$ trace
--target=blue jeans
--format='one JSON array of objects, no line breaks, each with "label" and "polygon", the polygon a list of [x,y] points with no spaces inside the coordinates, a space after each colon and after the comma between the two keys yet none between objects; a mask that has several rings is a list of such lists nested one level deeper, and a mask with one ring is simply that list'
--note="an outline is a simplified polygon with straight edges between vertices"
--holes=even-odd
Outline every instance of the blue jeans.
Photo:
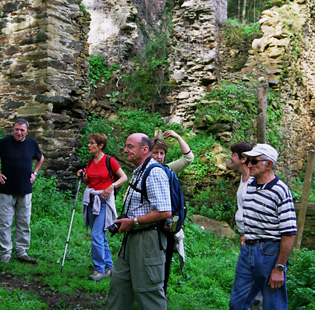
[{"label": "blue jeans", "polygon": [[94,270],[100,272],[104,273],[106,269],[112,269],[113,267],[112,255],[109,249],[106,233],[104,229],[105,223],[105,214],[106,202],[101,198],[101,209],[99,215],[92,215],[92,206],[95,199],[91,199],[88,208],[88,220],[91,231],[92,255],[92,259],[94,266]]},{"label": "blue jeans", "polygon": [[263,296],[263,310],[286,310],[288,302],[286,284],[286,269],[284,272],[284,286],[273,291],[269,287],[268,283],[271,272],[275,265],[278,255],[280,247],[280,242],[270,242],[258,243],[254,245],[243,245],[237,264],[235,272],[235,280],[233,284],[230,300],[230,310],[247,310],[251,305],[260,290]]}]

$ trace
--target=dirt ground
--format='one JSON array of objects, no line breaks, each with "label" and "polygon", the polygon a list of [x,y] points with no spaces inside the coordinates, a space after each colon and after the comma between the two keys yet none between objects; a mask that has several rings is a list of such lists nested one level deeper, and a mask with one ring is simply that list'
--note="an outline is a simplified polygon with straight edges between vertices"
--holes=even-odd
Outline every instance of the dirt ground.
[{"label": "dirt ground", "polygon": [[41,283],[37,281],[33,281],[32,283],[27,283],[21,278],[17,276],[4,273],[0,273],[0,287],[11,291],[15,289],[19,289],[25,292],[32,293],[37,295],[41,301],[49,305],[49,310],[71,309],[90,310],[106,310],[106,306],[102,306],[102,308],[93,306],[94,301],[100,301],[100,297],[91,293],[88,294],[78,291],[71,296],[61,296],[52,291],[50,287]]}]

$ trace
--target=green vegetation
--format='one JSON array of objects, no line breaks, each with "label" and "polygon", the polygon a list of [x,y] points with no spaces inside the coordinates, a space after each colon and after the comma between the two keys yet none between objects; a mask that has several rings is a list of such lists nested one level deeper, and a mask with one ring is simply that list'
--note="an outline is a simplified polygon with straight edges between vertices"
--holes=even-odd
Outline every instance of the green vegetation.
[{"label": "green vegetation", "polygon": [[155,35],[150,37],[142,53],[137,57],[133,59],[133,69],[122,76],[124,82],[127,87],[128,91],[127,90],[128,95],[131,99],[133,105],[137,108],[143,108],[155,110],[154,105],[166,95],[168,90],[168,78],[169,74],[168,69],[168,57],[170,50],[170,46],[169,31],[168,30],[155,33]]},{"label": "green vegetation", "polygon": [[11,309],[18,310],[47,310],[49,309],[48,305],[40,301],[38,296],[36,296],[36,292],[30,293],[26,293],[19,289],[18,289],[11,291],[1,288],[0,289],[0,309],[3,310],[7,310]]},{"label": "green vegetation", "polygon": [[253,37],[257,37],[261,36],[260,28],[260,24],[258,22],[256,23],[244,24],[235,19],[229,19],[224,23],[226,23],[225,32],[228,46],[238,46],[244,42],[246,42],[250,39],[252,42]]},{"label": "green vegetation", "polygon": [[105,84],[109,82],[109,81],[112,77],[113,72],[122,69],[121,67],[114,64],[115,65],[109,65],[107,64],[102,56],[90,56],[89,60],[90,64],[89,73],[89,78],[90,82],[92,85],[98,82],[101,82]]},{"label": "green vegetation", "polygon": [[160,128],[166,125],[158,113],[150,114],[142,109],[137,110],[127,109],[120,109],[117,113],[117,118],[105,119],[97,118],[94,114],[88,118],[88,127],[82,131],[83,138],[78,153],[81,163],[86,163],[89,157],[88,148],[88,138],[89,134],[98,132],[105,134],[108,138],[108,144],[105,151],[112,156],[122,155],[126,139],[131,133],[142,132],[146,134],[150,137],[154,137],[155,129]]},{"label": "green vegetation", "polygon": [[[3,287],[0,290],[0,310],[15,309],[45,310],[51,309],[43,300],[43,294],[50,294],[61,300],[60,306],[55,308],[60,310],[71,309],[82,310],[104,308],[109,288],[109,279],[98,282],[88,280],[88,276],[93,270],[90,248],[90,231],[86,232],[81,215],[82,189],[81,189],[75,214],[66,258],[62,274],[60,269],[74,203],[74,198],[72,194],[58,190],[54,178],[47,179],[39,175],[34,185],[32,218],[31,223],[32,235],[31,248],[28,254],[38,259],[38,265],[21,264],[13,257],[9,263],[5,265],[1,264],[1,273],[14,275],[22,278],[27,288],[34,287],[34,291],[25,292],[23,288],[9,291]],[[185,244],[186,260],[184,272],[180,271],[178,256],[174,255],[168,291],[168,309],[177,310],[181,309],[224,310],[228,308],[229,297],[234,277],[234,271],[239,251],[239,240],[223,239],[215,237],[212,233],[202,230],[198,225],[191,223],[189,219],[194,211],[190,207],[185,227]],[[291,259],[288,271],[288,283],[289,309],[314,309],[315,261],[315,251],[303,250],[295,252]],[[79,305],[80,299],[79,294],[91,294],[90,305],[87,309],[80,306],[73,308],[67,306],[66,301],[71,295]],[[115,261],[120,245],[122,235],[117,235],[112,238],[108,237],[110,247]],[[121,205],[123,192],[121,190],[116,201],[117,205]],[[43,292],[38,287],[45,288]],[[74,188],[78,185],[73,183]]]},{"label": "green vegetation", "polygon": [[[236,211],[237,207],[235,195],[232,194],[235,193],[235,184],[234,184],[228,180],[217,180],[210,186],[208,188],[197,191],[194,201],[195,212],[199,213],[204,216],[229,223],[234,222],[234,215]],[[235,225],[231,225],[232,228]]]},{"label": "green vegetation", "polygon": [[[201,99],[196,111],[195,126],[205,130],[208,134],[217,135],[222,131],[231,131],[233,134],[231,142],[234,143],[238,141],[248,141],[250,136],[254,136],[256,125],[258,101],[257,90],[257,83],[253,80],[236,84],[223,80],[211,90]],[[266,141],[280,151],[282,150],[284,137],[280,129],[281,125],[282,109],[279,102],[279,94],[270,88],[268,95],[266,130]]]},{"label": "green vegetation", "polygon": [[244,23],[248,22],[250,23],[254,23],[258,21],[261,15],[262,11],[270,8],[274,5],[273,2],[276,1],[281,2],[279,1],[285,2],[282,0],[258,0],[260,1],[252,0],[228,0],[228,17],[230,18],[237,19],[241,22]]},{"label": "green vegetation", "polygon": [[252,82],[240,82],[236,85],[228,81],[223,81],[220,83],[206,94],[205,94],[197,108],[196,113],[195,123],[198,128],[204,126],[210,132],[214,131],[218,123],[225,124],[227,130],[230,129],[234,134],[232,141],[236,141],[247,140],[250,135],[253,134],[253,121],[257,115],[257,104],[258,100],[257,95],[257,86]]},{"label": "green vegetation", "polygon": [[[289,310],[315,310],[315,256],[315,251],[310,251],[303,249],[299,251],[294,251],[291,257],[290,261],[289,274],[287,284],[289,300]],[[308,266],[306,269],[302,266]]]},{"label": "green vegetation", "polygon": [[116,91],[112,92],[112,94],[106,94],[106,97],[108,97],[110,102],[114,103],[113,104],[117,102],[118,98],[117,100],[117,96],[118,96],[120,92],[119,91]]},{"label": "green vegetation", "polygon": [[[306,170],[306,164],[303,168],[303,170],[300,176],[291,182],[290,187],[294,200],[300,202],[302,197],[303,191],[304,182]],[[310,194],[308,200],[311,202],[315,202],[315,168],[313,169],[311,185],[310,190]]]}]

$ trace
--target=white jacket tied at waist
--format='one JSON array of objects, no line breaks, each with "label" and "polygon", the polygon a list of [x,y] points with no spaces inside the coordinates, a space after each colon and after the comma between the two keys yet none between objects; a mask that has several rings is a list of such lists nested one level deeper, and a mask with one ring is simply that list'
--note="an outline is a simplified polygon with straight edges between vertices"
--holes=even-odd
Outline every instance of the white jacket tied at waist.
[{"label": "white jacket tied at waist", "polygon": [[[84,193],[82,204],[83,204],[82,208],[82,212],[83,218],[86,228],[88,228],[88,222],[87,209],[88,205],[90,202],[90,196],[94,194],[94,200],[92,210],[93,215],[98,215],[100,211],[101,207],[101,200],[99,196],[99,195],[103,193],[103,190],[99,190],[97,191],[92,188],[90,188],[87,186]],[[106,201],[105,216],[104,230],[108,230],[106,229],[113,224],[117,217],[116,207],[115,206],[115,201],[114,192],[113,190],[110,196]]]}]

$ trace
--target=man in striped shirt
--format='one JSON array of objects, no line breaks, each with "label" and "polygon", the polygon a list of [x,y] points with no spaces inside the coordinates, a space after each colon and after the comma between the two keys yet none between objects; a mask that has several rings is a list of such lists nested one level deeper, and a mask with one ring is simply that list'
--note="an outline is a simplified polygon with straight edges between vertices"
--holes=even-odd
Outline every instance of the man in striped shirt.
[{"label": "man in striped shirt", "polygon": [[242,310],[248,309],[253,301],[253,296],[249,293],[256,289],[257,293],[261,290],[263,297],[263,310],[287,309],[286,270],[288,260],[293,248],[295,237],[297,233],[296,222],[296,216],[292,196],[288,187],[274,174],[274,170],[278,155],[277,151],[268,144],[257,144],[251,151],[243,152],[244,156],[248,157],[249,163],[250,175],[256,178],[248,186],[243,208],[245,243],[241,250],[235,273],[235,280],[232,289],[230,301],[230,310]]}]

